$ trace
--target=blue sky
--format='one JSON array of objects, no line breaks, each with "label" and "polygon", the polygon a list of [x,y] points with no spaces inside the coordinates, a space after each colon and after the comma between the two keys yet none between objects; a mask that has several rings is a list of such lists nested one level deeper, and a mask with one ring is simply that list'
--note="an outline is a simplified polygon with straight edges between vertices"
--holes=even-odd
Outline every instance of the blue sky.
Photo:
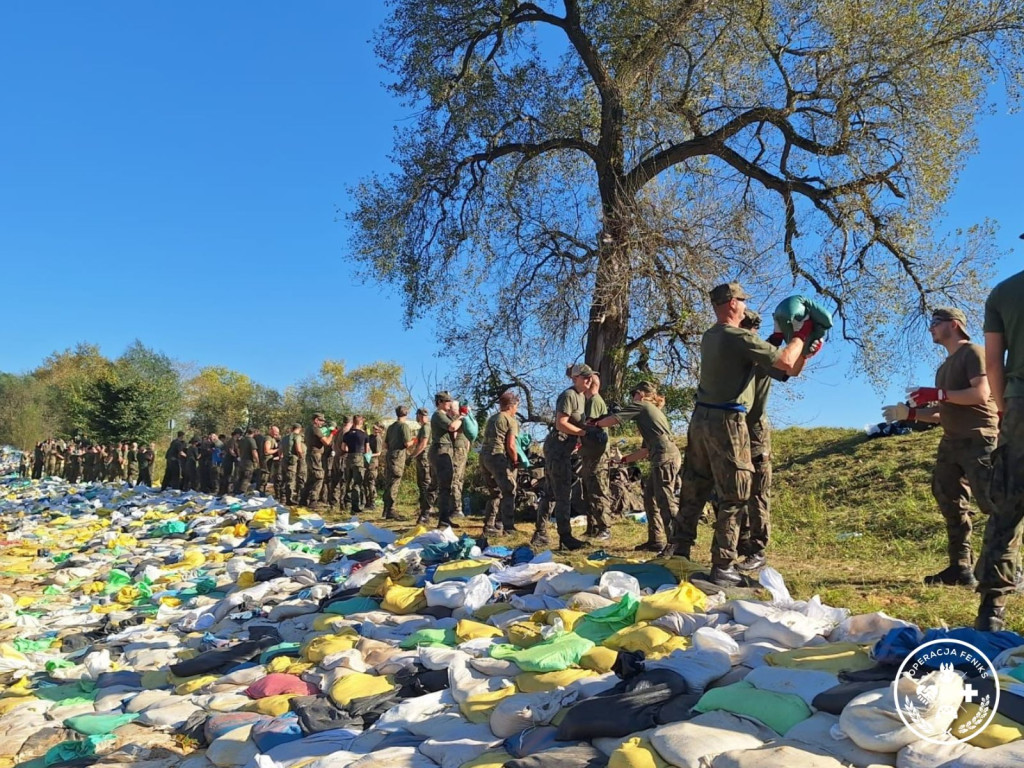
[{"label": "blue sky", "polygon": [[[369,38],[384,16],[383,3],[306,2],[296,7],[267,2],[55,4],[31,0],[11,0],[0,5],[0,179],[0,262],[3,266],[9,341],[0,352],[0,370],[19,372],[34,368],[48,353],[88,340],[115,357],[137,336],[147,345],[197,365],[226,365],[279,389],[316,370],[323,358],[344,359],[352,366],[385,358],[400,362],[418,389],[425,377],[443,382],[445,367],[430,323],[404,330],[400,298],[358,280],[346,260],[346,226],[339,218],[350,182],[386,166],[394,126],[408,115],[385,91]],[[1022,269],[1021,180],[1024,176],[1021,119],[1003,110],[979,123],[980,153],[969,162],[947,211],[950,228],[988,217],[1000,222],[999,247],[1015,251],[997,266],[1001,278]],[[912,370],[893,372],[890,389],[880,398],[862,378],[851,377],[850,351],[837,342],[828,346],[796,389],[799,400],[776,400],[774,417],[781,424],[860,426],[878,419],[878,405],[901,394],[905,385],[930,378],[935,360],[924,360]]]}]

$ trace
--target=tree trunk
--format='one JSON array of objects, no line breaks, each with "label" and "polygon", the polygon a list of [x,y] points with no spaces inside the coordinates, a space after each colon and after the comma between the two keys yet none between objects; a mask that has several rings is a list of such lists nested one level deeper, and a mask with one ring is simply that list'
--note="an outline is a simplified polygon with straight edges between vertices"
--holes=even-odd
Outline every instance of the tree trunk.
[{"label": "tree trunk", "polygon": [[624,228],[616,223],[608,222],[614,225],[606,228],[602,236],[607,240],[600,245],[594,295],[591,305],[585,351],[585,361],[600,374],[603,390],[611,397],[620,397],[627,363],[625,349],[629,319],[629,302],[630,280],[628,255],[622,234]]}]

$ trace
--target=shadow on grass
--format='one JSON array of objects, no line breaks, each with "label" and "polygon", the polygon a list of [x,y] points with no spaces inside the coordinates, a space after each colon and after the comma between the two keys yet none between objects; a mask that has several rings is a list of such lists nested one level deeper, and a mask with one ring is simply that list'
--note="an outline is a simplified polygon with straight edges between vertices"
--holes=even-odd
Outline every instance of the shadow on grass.
[{"label": "shadow on grass", "polygon": [[808,464],[821,459],[833,458],[838,454],[853,456],[856,449],[871,439],[866,434],[858,434],[846,438],[825,443],[809,453],[797,453],[793,455],[785,462],[775,465],[775,470],[786,470],[794,467]]}]

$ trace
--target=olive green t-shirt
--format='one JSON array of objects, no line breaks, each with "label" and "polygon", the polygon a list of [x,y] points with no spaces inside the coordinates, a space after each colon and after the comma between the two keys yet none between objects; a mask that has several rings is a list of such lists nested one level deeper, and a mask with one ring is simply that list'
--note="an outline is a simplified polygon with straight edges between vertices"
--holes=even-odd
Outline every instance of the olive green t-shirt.
[{"label": "olive green t-shirt", "polygon": [[772,369],[781,352],[749,330],[719,323],[704,333],[701,343],[701,367],[697,398],[698,402],[710,405],[740,405],[749,410],[754,402],[754,372],[757,365]]},{"label": "olive green t-shirt", "polygon": [[440,410],[436,410],[431,417],[430,421],[431,433],[431,446],[441,452],[450,452],[454,451],[455,443],[454,436],[448,429],[453,420],[448,414]]},{"label": "olive green t-shirt", "polygon": [[305,442],[308,447],[308,455],[314,458],[321,458],[324,450],[324,445],[322,441],[323,436],[320,429],[311,424],[306,427],[305,436]]},{"label": "olive green t-shirt", "polygon": [[411,439],[412,440],[415,434],[413,425],[407,421],[402,420],[393,422],[388,428],[385,434],[384,442],[385,446],[388,451],[404,450]]},{"label": "olive green t-shirt", "polygon": [[[586,398],[585,405],[585,416],[587,420],[597,420],[602,418],[608,414],[607,404],[599,393],[592,397]],[[607,442],[599,443],[595,441],[583,440],[581,446],[584,456],[591,458],[598,458],[603,455],[607,448]],[[609,430],[602,428],[605,433]]]},{"label": "olive green t-shirt", "polygon": [[616,416],[621,423],[628,420],[635,421],[642,438],[643,444],[653,456],[672,450],[675,446],[671,439],[671,428],[663,410],[648,402],[631,402],[619,411]]},{"label": "olive green t-shirt", "polygon": [[488,418],[483,431],[482,450],[484,454],[496,455],[506,453],[505,444],[510,433],[514,441],[518,434],[519,426],[517,419],[513,416],[503,412],[499,412]]},{"label": "olive green t-shirt", "polygon": [[998,333],[1003,335],[1007,353],[1005,365],[1005,398],[1017,398],[1024,397],[1024,272],[1019,272],[995,286],[985,304],[984,333]]},{"label": "olive green t-shirt", "polygon": [[[969,406],[943,402],[939,404],[940,422],[946,436],[953,438],[965,438],[978,436],[995,437],[998,433],[998,422],[997,409],[994,401],[991,397],[984,406]],[[953,354],[948,356],[936,372],[935,383],[937,388],[949,391],[966,389],[971,386],[971,379],[986,375],[984,348],[977,344],[967,343],[960,346]]]},{"label": "olive green t-shirt", "polygon": [[578,427],[583,427],[585,416],[586,401],[585,396],[581,393],[576,391],[574,387],[569,387],[558,396],[555,407],[555,413],[556,419],[559,414],[566,414],[569,418],[570,423]]},{"label": "olive green t-shirt", "polygon": [[238,449],[239,461],[244,466],[248,466],[253,464],[253,452],[258,452],[256,440],[251,436],[245,436],[239,440]]},{"label": "olive green t-shirt", "polygon": [[746,418],[748,425],[756,424],[764,418],[773,380],[782,381],[787,381],[790,377],[778,369],[765,367],[758,365],[755,371],[753,384],[754,392],[753,404],[748,407]]}]

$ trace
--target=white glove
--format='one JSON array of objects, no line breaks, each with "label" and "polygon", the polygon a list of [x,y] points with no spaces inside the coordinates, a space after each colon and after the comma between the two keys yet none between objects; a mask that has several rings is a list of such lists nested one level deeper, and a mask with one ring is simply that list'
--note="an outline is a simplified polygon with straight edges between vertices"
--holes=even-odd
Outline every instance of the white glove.
[{"label": "white glove", "polygon": [[890,423],[908,420],[910,413],[910,407],[903,403],[884,406],[882,410],[883,417],[885,421]]}]

